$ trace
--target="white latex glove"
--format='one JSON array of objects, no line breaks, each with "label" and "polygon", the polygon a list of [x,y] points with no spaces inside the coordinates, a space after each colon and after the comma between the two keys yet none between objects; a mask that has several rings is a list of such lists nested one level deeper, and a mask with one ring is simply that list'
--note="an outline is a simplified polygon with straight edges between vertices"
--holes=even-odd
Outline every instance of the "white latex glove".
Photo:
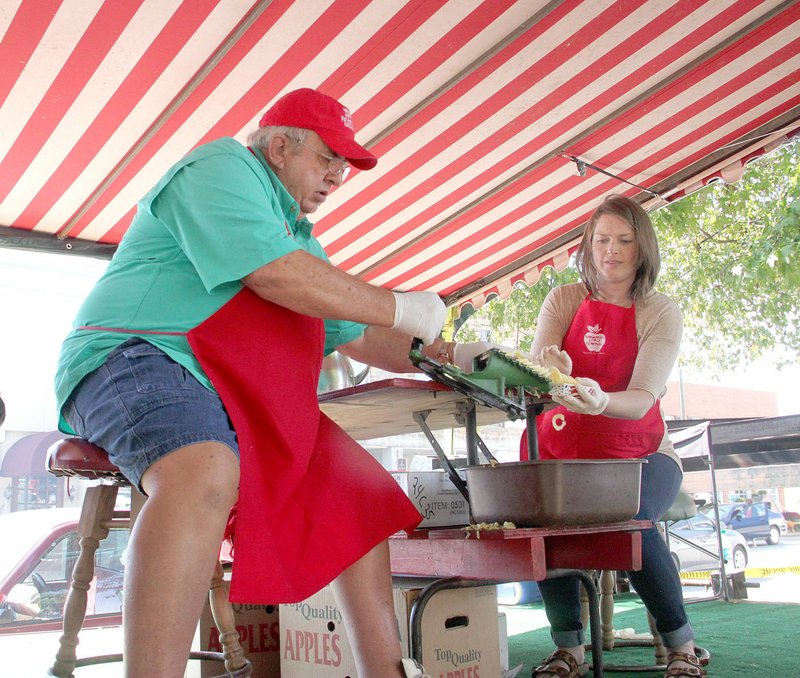
[{"label": "white latex glove", "polygon": [[446,306],[439,296],[433,292],[393,292],[395,299],[395,314],[393,328],[413,337],[421,339],[425,345],[430,344],[438,337],[444,325],[446,317]]},{"label": "white latex glove", "polygon": [[552,396],[552,400],[562,405],[571,411],[578,413],[590,415],[597,415],[603,413],[609,402],[609,395],[602,390],[597,382],[589,378],[577,377],[574,387],[578,394],[574,395],[558,396],[556,395]]},{"label": "white latex glove", "polygon": [[453,352],[453,364],[464,372],[469,373],[473,371],[473,361],[475,357],[493,348],[499,349],[513,356],[514,349],[497,344],[488,342],[468,342],[466,343],[456,343]]},{"label": "white latex glove", "polygon": [[550,345],[541,349],[538,355],[533,358],[533,361],[544,367],[556,367],[563,375],[571,375],[572,367],[572,360],[566,351],[562,350],[557,345]]}]

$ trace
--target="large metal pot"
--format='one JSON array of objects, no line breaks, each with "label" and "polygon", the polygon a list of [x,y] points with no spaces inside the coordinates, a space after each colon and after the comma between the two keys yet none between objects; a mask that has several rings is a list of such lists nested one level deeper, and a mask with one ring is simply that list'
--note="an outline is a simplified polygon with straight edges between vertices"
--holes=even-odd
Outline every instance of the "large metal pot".
[{"label": "large metal pot", "polygon": [[496,522],[511,521],[518,527],[543,527],[574,526],[620,522],[632,519],[638,513],[641,476],[642,460],[538,460],[466,467],[466,476],[471,511],[475,522]]},{"label": "large metal pot", "polygon": [[348,357],[335,351],[323,359],[317,391],[318,394],[350,387],[360,384],[368,374],[370,366],[366,364],[360,372],[356,372],[352,363]]}]

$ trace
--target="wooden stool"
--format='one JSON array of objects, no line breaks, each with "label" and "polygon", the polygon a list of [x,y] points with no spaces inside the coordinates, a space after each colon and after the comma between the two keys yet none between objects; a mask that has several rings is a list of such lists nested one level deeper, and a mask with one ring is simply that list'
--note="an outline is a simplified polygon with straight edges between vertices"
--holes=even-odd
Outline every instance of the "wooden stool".
[{"label": "wooden stool", "polygon": [[[668,653],[656,628],[654,617],[647,611],[647,621],[652,638],[616,640],[613,621],[614,603],[614,593],[616,586],[616,572],[612,570],[599,571],[599,584],[597,588],[599,592],[602,641],[603,650],[607,651],[619,647],[654,646],[655,661],[654,665],[605,665],[605,670],[611,672],[665,672]],[[696,505],[688,493],[681,489],[672,505],[662,517],[660,521],[667,522],[681,520],[695,516],[697,512]],[[588,617],[588,601],[586,591],[581,589],[581,616],[585,628]],[[710,655],[704,648],[695,647],[696,653],[703,666],[709,663]]]},{"label": "wooden stool", "polygon": [[[78,637],[86,615],[88,592],[94,576],[95,554],[101,541],[108,536],[110,528],[131,528],[145,497],[132,488],[131,511],[114,511],[119,486],[131,486],[117,467],[112,464],[104,450],[80,438],[66,438],[54,444],[48,451],[47,470],[57,476],[66,476],[102,481],[86,489],[79,520],[80,553],[74,567],[71,585],[64,608],[63,632],[54,664],[49,674],[62,678],[71,678],[76,667],[123,660],[120,654],[77,659],[76,652]],[[228,599],[228,589],[223,577],[222,563],[218,562],[210,585],[209,596],[212,614],[219,633],[223,652],[191,652],[189,659],[225,662],[226,676],[251,677],[252,668],[240,645],[232,607]]]}]

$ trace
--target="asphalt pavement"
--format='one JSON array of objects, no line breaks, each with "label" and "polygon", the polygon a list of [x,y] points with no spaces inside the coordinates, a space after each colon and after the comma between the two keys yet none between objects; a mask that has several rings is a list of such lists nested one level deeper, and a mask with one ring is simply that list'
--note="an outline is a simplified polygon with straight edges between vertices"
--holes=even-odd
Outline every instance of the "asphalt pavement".
[{"label": "asphalt pavement", "polygon": [[749,600],[772,602],[800,603],[800,533],[791,533],[783,536],[778,544],[768,545],[759,540],[754,545],[750,543],[750,559],[744,574],[747,584],[747,596]]}]

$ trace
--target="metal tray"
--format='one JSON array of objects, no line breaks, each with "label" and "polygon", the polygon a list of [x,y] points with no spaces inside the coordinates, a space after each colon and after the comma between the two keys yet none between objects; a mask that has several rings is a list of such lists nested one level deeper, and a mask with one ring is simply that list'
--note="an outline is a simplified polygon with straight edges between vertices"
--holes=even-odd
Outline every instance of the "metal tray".
[{"label": "metal tray", "polygon": [[472,516],[476,522],[496,522],[511,521],[518,527],[556,527],[614,523],[632,519],[638,513],[642,465],[647,461],[639,460],[605,460],[538,460],[466,467],[466,479]]}]

